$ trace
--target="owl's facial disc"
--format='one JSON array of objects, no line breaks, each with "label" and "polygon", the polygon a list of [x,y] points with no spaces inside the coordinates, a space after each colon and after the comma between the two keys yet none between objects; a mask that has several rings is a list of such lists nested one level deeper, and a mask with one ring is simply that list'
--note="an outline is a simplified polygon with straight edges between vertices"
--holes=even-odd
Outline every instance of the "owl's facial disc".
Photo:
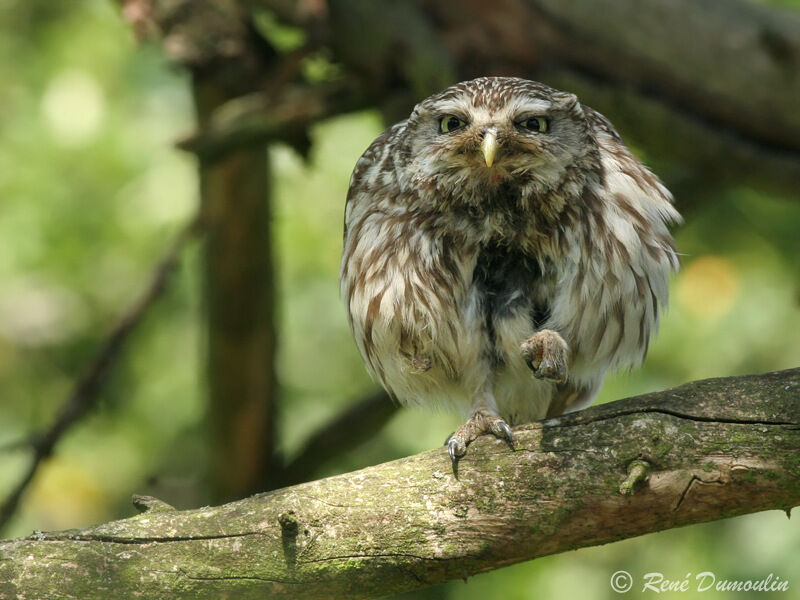
[{"label": "owl's facial disc", "polygon": [[583,114],[575,96],[515,79],[487,78],[459,84],[421,102],[413,111],[408,121],[406,134],[407,146],[400,156],[411,160],[413,164],[408,171],[411,185],[448,191],[447,198],[457,198],[476,203],[492,196],[494,190],[507,188],[524,189],[526,194],[541,193],[557,188],[566,170],[592,141],[585,136]]},{"label": "owl's facial disc", "polygon": [[546,162],[547,147],[551,144],[551,119],[552,102],[538,98],[522,97],[497,105],[478,104],[470,96],[459,96],[438,102],[429,107],[428,117],[436,134],[430,146],[435,162],[443,170],[464,169],[474,177],[490,184],[497,184],[524,170],[529,171]]}]

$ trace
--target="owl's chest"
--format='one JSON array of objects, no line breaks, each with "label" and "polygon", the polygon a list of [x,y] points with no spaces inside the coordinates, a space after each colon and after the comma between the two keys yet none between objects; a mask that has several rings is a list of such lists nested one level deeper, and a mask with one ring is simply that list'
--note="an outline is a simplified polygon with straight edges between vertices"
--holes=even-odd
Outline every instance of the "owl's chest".
[{"label": "owl's chest", "polygon": [[543,291],[542,286],[546,284],[540,263],[532,258],[515,249],[494,244],[481,247],[476,256],[471,285],[482,305],[483,312],[487,318],[491,316],[499,318],[518,312],[521,307],[531,311],[531,318],[537,318],[547,308],[541,304],[545,298],[540,298],[541,302],[534,301],[537,295],[541,296]]},{"label": "owl's chest", "polygon": [[548,261],[540,261],[509,245],[488,244],[481,247],[477,253],[467,298],[467,313],[482,333],[483,351],[493,364],[505,362],[508,347],[516,348],[522,339],[544,323],[549,317],[551,300],[555,291]]}]

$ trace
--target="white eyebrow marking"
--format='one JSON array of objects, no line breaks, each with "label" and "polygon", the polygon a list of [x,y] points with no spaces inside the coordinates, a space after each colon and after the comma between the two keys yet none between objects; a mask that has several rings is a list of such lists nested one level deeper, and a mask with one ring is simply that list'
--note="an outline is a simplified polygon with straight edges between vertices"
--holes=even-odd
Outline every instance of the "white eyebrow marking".
[{"label": "white eyebrow marking", "polygon": [[546,114],[552,107],[552,102],[547,100],[534,98],[519,97],[511,100],[505,109],[513,116],[525,113],[540,114]]}]

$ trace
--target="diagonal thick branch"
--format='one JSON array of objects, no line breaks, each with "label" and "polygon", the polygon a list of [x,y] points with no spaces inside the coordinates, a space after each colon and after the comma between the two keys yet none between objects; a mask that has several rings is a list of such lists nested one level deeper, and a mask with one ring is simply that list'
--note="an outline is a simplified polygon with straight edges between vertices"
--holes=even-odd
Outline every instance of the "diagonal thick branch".
[{"label": "diagonal thick branch", "polygon": [[144,513],[132,518],[78,530],[36,534],[27,538],[0,542],[0,597],[166,598],[374,598],[468,576],[532,558],[690,524],[771,509],[789,510],[800,502],[800,368],[775,373],[699,381],[665,391],[619,401],[518,428],[513,452],[501,441],[486,437],[474,443],[454,474],[443,448],[351,473],[283,489],[214,508],[179,511],[152,499],[136,499]]}]

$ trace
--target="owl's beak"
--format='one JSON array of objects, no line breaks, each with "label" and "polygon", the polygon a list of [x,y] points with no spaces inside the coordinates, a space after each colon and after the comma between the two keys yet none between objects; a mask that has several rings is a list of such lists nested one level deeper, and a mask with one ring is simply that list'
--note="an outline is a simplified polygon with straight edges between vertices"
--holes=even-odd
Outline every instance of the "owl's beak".
[{"label": "owl's beak", "polygon": [[481,149],[484,156],[487,167],[492,167],[498,147],[496,132],[490,129],[485,134],[481,144]]}]

